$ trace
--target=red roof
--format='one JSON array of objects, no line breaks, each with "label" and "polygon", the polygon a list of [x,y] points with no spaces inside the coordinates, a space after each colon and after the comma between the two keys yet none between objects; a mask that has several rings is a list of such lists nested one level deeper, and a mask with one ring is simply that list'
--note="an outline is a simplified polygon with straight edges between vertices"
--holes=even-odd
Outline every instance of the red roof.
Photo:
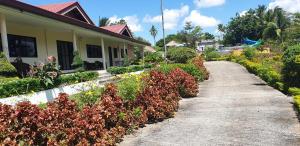
[{"label": "red roof", "polygon": [[40,8],[47,10],[51,12],[58,13],[61,11],[74,4],[78,2],[72,1],[71,2],[61,3],[56,4],[52,4],[37,6]]},{"label": "red roof", "polygon": [[112,26],[108,26],[100,27],[109,31],[110,31],[120,34],[122,31],[126,26],[127,25],[110,25]]}]

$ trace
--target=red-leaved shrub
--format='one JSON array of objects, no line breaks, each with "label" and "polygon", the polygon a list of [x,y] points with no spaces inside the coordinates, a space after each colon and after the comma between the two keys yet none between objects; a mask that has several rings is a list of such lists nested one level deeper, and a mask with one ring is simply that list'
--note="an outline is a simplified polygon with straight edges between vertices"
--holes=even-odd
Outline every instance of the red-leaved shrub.
[{"label": "red-leaved shrub", "polygon": [[161,72],[155,71],[151,71],[149,76],[144,79],[145,88],[143,90],[137,97],[136,102],[136,104],[143,107],[146,112],[148,118],[148,122],[156,122],[173,116],[175,111],[177,111],[178,107],[178,102],[180,99],[179,92],[178,94],[177,86],[173,79],[169,76],[166,75]]},{"label": "red-leaved shrub", "polygon": [[[151,71],[149,75],[143,78],[143,88],[135,99],[129,102],[124,100],[117,93],[117,87],[113,84],[107,84],[100,100],[93,105],[89,105],[80,110],[75,102],[69,99],[68,94],[60,94],[58,98],[53,101],[48,103],[45,109],[40,108],[27,102],[23,102],[13,106],[0,104],[0,143],[4,145],[114,145],[121,140],[121,138],[132,130],[142,126],[147,123],[157,122],[174,116],[174,113],[178,110],[180,97],[185,97],[196,96],[198,92],[198,85],[196,79],[192,76],[180,69],[176,69],[167,74],[157,71]],[[197,58],[192,61],[200,68],[205,70],[202,59]]]},{"label": "red-leaved shrub", "polygon": [[182,97],[184,98],[189,97],[193,97],[197,96],[198,92],[198,84],[195,78],[181,69],[177,68],[177,69],[171,71],[169,75],[175,82],[178,87],[178,90],[181,96]]},{"label": "red-leaved shrub", "polygon": [[192,63],[200,70],[204,73],[204,79],[207,80],[209,79],[209,73],[205,67],[204,64],[203,58],[200,56],[198,56],[192,59]]}]

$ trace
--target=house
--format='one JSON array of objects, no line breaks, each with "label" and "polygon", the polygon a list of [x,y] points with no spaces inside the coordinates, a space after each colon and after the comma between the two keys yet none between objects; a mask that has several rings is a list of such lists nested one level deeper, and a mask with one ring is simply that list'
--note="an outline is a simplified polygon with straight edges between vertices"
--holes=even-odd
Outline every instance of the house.
[{"label": "house", "polygon": [[165,45],[167,46],[165,47],[182,47],[186,45],[178,43],[175,41],[171,41]]},{"label": "house", "polygon": [[38,6],[34,6],[20,1],[12,0],[0,0],[0,18],[1,40],[1,49],[10,61],[13,62],[17,57],[21,57],[23,62],[31,65],[46,60],[48,56],[53,56],[57,58],[57,62],[60,66],[62,70],[72,70],[71,66],[75,51],[79,53],[80,57],[87,63],[93,63],[100,62],[99,69],[106,69],[107,67],[121,65],[126,55],[131,59],[133,56],[133,48],[135,47],[140,48],[142,53],[144,47],[150,45],[150,44],[134,39],[127,25],[120,25],[104,27],[99,28],[95,25],[87,14],[83,9],[78,2],[71,2]]},{"label": "house", "polygon": [[215,48],[219,50],[221,50],[224,46],[219,44],[217,41],[213,40],[202,40],[199,42],[197,42],[197,49],[199,52],[203,52],[206,48]]}]

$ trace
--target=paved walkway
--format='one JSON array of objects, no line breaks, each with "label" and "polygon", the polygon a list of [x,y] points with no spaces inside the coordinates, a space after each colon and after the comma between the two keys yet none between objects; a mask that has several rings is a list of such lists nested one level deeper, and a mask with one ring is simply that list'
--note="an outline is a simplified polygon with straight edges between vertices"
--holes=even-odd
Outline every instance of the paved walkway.
[{"label": "paved walkway", "polygon": [[300,145],[300,126],[295,112],[291,103],[291,99],[278,91],[270,87],[265,85],[263,81],[253,75],[249,74],[243,67],[237,64],[228,62],[210,62],[205,64],[211,73],[211,79],[201,84],[199,96],[195,98],[182,100],[180,109],[175,118],[167,120],[157,124],[153,124],[141,129],[134,134],[127,136],[120,145],[125,146],[185,146],[220,145],[249,145],[266,146],[270,145],[287,146],[293,146]]}]

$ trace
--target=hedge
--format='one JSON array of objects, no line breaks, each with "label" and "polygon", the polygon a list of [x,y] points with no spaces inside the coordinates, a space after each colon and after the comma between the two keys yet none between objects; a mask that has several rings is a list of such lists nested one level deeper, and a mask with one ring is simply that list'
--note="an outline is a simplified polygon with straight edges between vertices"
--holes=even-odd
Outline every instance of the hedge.
[{"label": "hedge", "polygon": [[141,127],[148,123],[158,122],[170,118],[174,116],[179,107],[179,103],[181,92],[185,95],[197,96],[198,90],[198,84],[192,76],[177,68],[169,74],[165,74],[157,71],[152,71],[144,79],[143,90],[138,93],[135,99],[129,100],[124,100],[124,98],[118,95],[118,88],[113,84],[107,84],[103,93],[99,98],[99,101],[85,106],[80,110],[75,102],[69,99],[68,94],[61,94],[54,101],[49,103],[41,108],[28,102],[22,102],[14,106],[0,104],[0,124],[2,128],[0,139],[0,143],[4,145],[116,145],[117,142],[120,142],[123,136],[134,129]]},{"label": "hedge", "polygon": [[59,79],[59,83],[62,84],[72,84],[80,82],[84,82],[97,79],[99,76],[100,75],[96,72],[80,72],[76,73],[68,75],[62,75]]},{"label": "hedge", "polygon": [[[139,71],[144,70],[145,67],[141,65],[132,65],[134,66],[122,67],[111,67],[107,69],[107,73],[108,72],[114,75],[122,74],[126,73],[135,72]],[[152,66],[148,66],[146,67],[150,67]]]},{"label": "hedge", "polygon": [[184,47],[179,47],[177,48],[173,48],[169,49],[167,56],[168,59],[175,62],[176,63],[187,63],[189,59],[196,57],[197,54],[195,50],[190,48]]},{"label": "hedge", "polygon": [[3,98],[18,95],[26,94],[32,92],[42,91],[43,90],[43,86],[41,84],[40,80],[35,78],[25,78],[23,79],[19,79],[12,81],[10,81],[3,83],[0,84],[0,98]]},{"label": "hedge", "polygon": [[197,81],[203,81],[205,79],[203,71],[199,70],[195,65],[191,64],[162,64],[156,69],[165,73],[169,73],[173,70],[177,68],[179,68],[183,70],[197,79]]},{"label": "hedge", "polygon": [[[32,92],[36,92],[46,90],[41,83],[39,79],[35,78],[26,78],[22,79],[10,80],[6,82],[0,82],[0,98],[10,97],[13,96],[31,93]],[[56,87],[63,84],[64,85],[75,84],[73,83],[83,82],[96,79],[98,77],[98,73],[96,72],[78,72],[80,73],[76,73],[69,75],[64,75],[59,78],[56,84]]]}]

